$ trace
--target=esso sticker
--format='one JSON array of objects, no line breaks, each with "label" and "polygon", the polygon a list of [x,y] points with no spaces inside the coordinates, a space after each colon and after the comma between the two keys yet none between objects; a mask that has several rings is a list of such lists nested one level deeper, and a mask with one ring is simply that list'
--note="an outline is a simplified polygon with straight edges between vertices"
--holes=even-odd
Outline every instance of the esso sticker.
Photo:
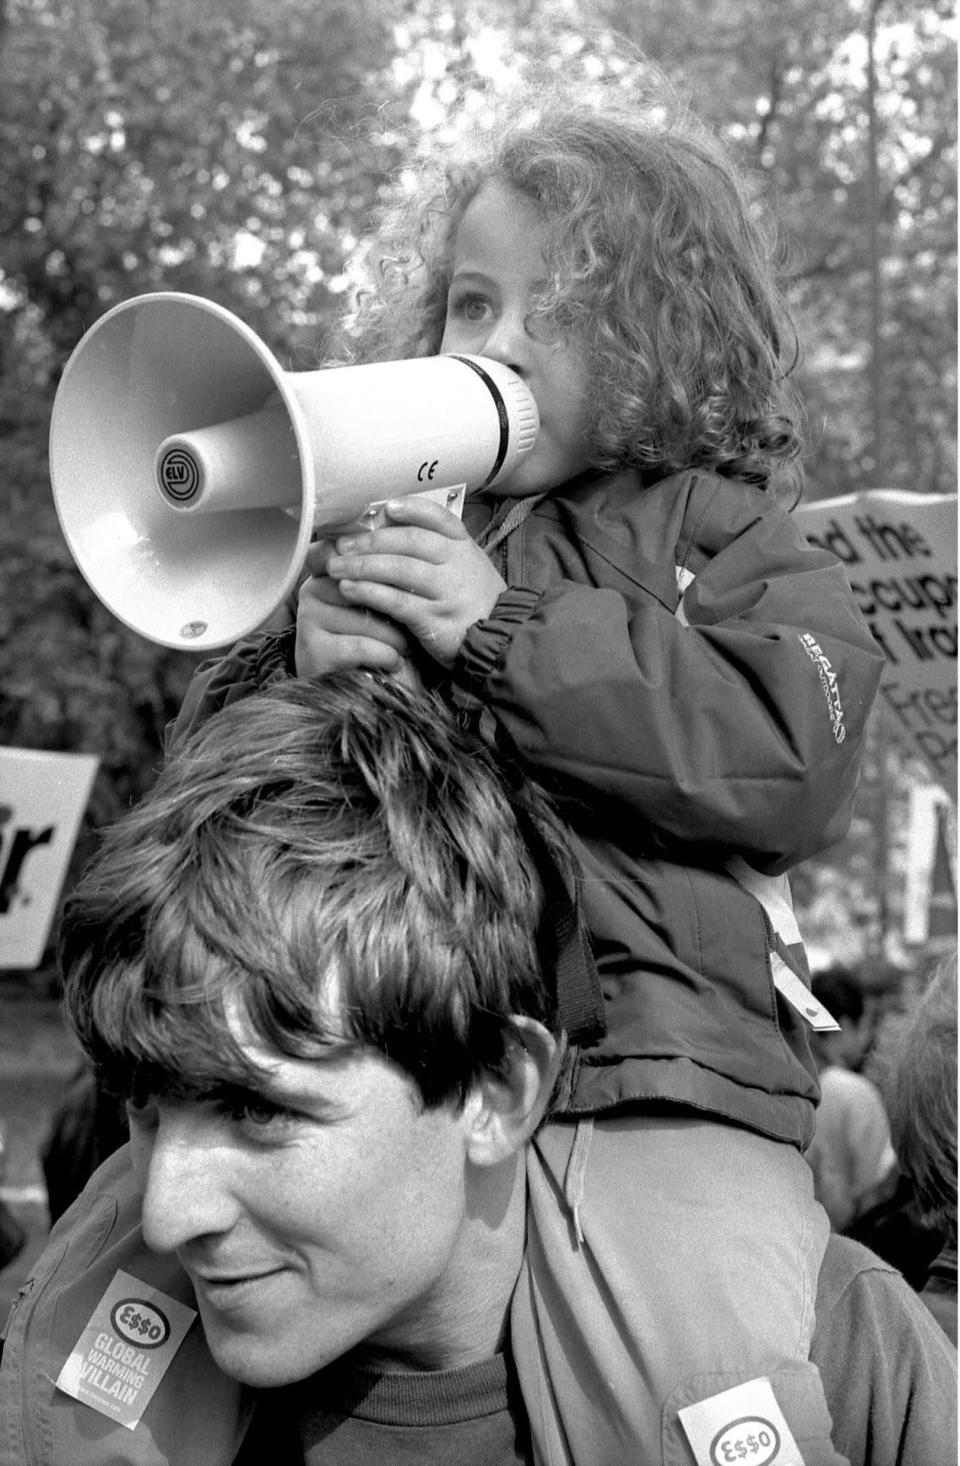
[{"label": "esso sticker", "polygon": [[126,1298],[118,1301],[111,1310],[110,1321],[117,1334],[126,1341],[143,1349],[160,1348],[170,1336],[170,1325],[166,1317],[156,1305],[134,1298]]},{"label": "esso sticker", "polygon": [[751,1466],[766,1466],[775,1459],[780,1446],[780,1436],[773,1423],[757,1415],[738,1419],[725,1426],[714,1438],[710,1446],[710,1459],[714,1466],[737,1466],[741,1463],[747,1463]]}]

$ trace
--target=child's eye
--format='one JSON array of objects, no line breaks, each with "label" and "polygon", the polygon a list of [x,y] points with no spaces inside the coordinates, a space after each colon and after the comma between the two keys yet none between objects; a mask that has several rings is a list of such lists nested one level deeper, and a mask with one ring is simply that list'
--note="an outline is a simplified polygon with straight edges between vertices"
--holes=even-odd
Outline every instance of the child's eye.
[{"label": "child's eye", "polygon": [[489,320],[492,315],[492,308],[489,301],[485,297],[475,294],[467,294],[455,298],[451,303],[452,312],[471,324],[480,324]]}]

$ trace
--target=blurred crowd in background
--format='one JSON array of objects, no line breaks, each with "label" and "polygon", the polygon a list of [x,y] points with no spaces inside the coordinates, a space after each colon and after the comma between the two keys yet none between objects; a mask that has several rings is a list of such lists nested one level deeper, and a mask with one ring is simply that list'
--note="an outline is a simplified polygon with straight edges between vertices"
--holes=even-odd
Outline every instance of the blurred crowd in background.
[{"label": "blurred crowd in background", "polygon": [[900,1270],[922,1296],[956,1344],[957,1218],[957,975],[955,955],[881,988],[865,988],[862,972],[838,965],[816,975],[813,990],[841,1025],[840,1031],[817,1034],[815,1048],[822,1094],[814,1140],[807,1154],[818,1195],[835,1231],[853,1236]]}]

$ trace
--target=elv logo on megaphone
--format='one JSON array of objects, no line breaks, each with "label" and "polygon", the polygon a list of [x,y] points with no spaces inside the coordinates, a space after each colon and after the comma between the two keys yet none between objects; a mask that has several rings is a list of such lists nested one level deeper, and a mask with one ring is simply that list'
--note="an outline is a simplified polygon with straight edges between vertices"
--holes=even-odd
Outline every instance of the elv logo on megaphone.
[{"label": "elv logo on megaphone", "polygon": [[181,447],[166,448],[158,457],[157,475],[162,492],[175,503],[190,503],[199,494],[201,482],[198,466],[194,457]]},{"label": "elv logo on megaphone", "polygon": [[73,557],[97,596],[122,622],[159,644],[197,651],[225,646],[259,627],[294,588],[314,529],[351,523],[387,498],[425,492],[458,510],[465,492],[492,484],[532,448],[540,427],[535,401],[519,377],[500,363],[478,357],[444,356],[288,374],[254,333],[230,312],[210,301],[184,294],[158,293],[134,298],[105,314],[82,339],[67,363],[54,403],[50,437],[51,478],[57,512]]}]

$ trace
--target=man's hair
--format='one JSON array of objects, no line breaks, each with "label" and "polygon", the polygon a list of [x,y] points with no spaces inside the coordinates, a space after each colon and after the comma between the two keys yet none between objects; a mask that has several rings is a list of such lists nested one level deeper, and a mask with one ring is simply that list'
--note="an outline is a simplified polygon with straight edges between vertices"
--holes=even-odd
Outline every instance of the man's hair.
[{"label": "man's hair", "polygon": [[918,1002],[896,1032],[887,1061],[883,1090],[890,1118],[892,1139],[902,1169],[912,1182],[918,1207],[925,1223],[941,1228],[956,1242],[958,1191],[957,1108],[958,1056],[957,960],[955,955],[939,963]]},{"label": "man's hair", "polygon": [[65,906],[59,942],[67,1011],[87,1052],[113,1091],[129,1094],[136,1088],[194,1093],[255,1078],[237,1043],[237,1020],[258,1042],[298,1058],[363,1047],[375,1049],[413,1077],[427,1107],[465,1096],[480,1070],[499,1070],[507,1058],[511,1016],[529,1015],[556,1029],[557,996],[542,972],[537,940],[543,889],[526,837],[531,823],[567,881],[571,875],[561,826],[540,793],[492,757],[437,699],[356,670],[312,682],[289,679],[219,711],[177,750],[142,803],[113,827]]},{"label": "man's hair", "polygon": [[532,83],[502,106],[494,127],[470,130],[469,151],[423,169],[419,189],[385,220],[378,247],[379,277],[351,323],[353,355],[358,361],[435,354],[442,338],[457,230],[466,209],[486,179],[502,180],[537,205],[549,230],[548,287],[531,314],[531,330],[565,331],[585,355],[590,392],[590,448],[599,469],[633,465],[657,475],[697,466],[794,490],[799,482],[801,407],[787,379],[799,356],[797,339],[780,283],[780,258],[775,229],[725,147],[687,108],[666,78],[646,64],[635,88],[614,84],[586,91],[551,80]]}]

